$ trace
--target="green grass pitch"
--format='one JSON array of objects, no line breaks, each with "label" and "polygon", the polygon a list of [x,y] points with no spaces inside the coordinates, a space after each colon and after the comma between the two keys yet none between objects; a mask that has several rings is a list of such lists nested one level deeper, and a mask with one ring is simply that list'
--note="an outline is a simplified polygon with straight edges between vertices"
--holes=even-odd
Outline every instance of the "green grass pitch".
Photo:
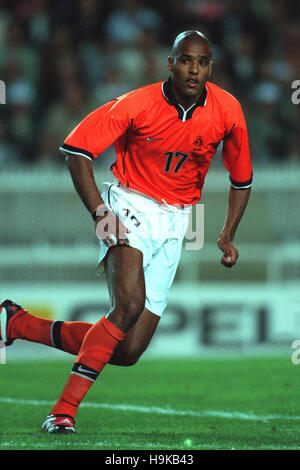
[{"label": "green grass pitch", "polygon": [[300,366],[293,365],[290,357],[263,357],[232,359],[186,359],[176,360],[142,359],[135,366],[126,368],[107,366],[89,391],[77,413],[76,422],[77,435],[51,435],[40,432],[41,424],[59,395],[66,381],[74,359],[62,353],[61,358],[50,361],[12,361],[0,366],[0,450],[7,450],[67,450],[163,450],[198,449],[229,450],[300,449],[300,413],[299,390]]}]

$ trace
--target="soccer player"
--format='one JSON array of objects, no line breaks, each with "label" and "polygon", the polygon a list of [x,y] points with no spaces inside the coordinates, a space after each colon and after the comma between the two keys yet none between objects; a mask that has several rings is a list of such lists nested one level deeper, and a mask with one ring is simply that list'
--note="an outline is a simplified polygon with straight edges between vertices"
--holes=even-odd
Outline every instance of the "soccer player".
[{"label": "soccer player", "polygon": [[[16,304],[8,300],[2,303],[1,320],[1,339],[8,344],[19,337],[62,349],[77,356],[71,373],[61,395],[43,424],[42,429],[47,432],[75,432],[74,421],[78,407],[92,384],[107,363],[126,366],[134,364],[146,349],[156,329],[167,302],[168,294],[176,272],[191,207],[200,200],[205,177],[218,145],[223,140],[222,156],[230,179],[227,213],[225,223],[217,243],[223,254],[220,262],[229,269],[237,262],[238,252],[233,243],[234,236],[247,204],[252,182],[252,172],[246,124],[240,104],[233,96],[208,80],[212,71],[212,51],[209,41],[201,32],[194,30],[180,33],[175,40],[167,66],[170,76],[168,80],[143,87],[111,101],[92,112],[69,134],[62,146],[75,188],[95,222],[100,244],[100,261],[104,268],[111,300],[111,310],[96,323],[52,321],[35,317]],[[116,180],[99,191],[94,179],[92,161],[114,142],[117,157],[111,168]]]}]

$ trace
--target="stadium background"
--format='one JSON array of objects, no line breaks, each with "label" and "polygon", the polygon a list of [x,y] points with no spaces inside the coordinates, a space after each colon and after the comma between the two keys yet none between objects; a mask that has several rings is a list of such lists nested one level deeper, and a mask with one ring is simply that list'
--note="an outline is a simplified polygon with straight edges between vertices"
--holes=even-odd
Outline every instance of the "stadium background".
[{"label": "stadium background", "polygon": [[[236,96],[242,104],[248,125],[254,170],[254,185],[248,208],[235,240],[241,254],[238,264],[231,271],[222,268],[216,242],[224,221],[229,183],[219,149],[208,174],[203,196],[205,216],[205,242],[202,250],[184,250],[167,309],[156,336],[147,352],[148,356],[183,354],[197,356],[213,353],[283,352],[292,355],[291,343],[300,337],[299,317],[300,311],[299,277],[300,273],[300,227],[299,206],[300,156],[299,135],[300,105],[292,102],[292,82],[300,78],[299,52],[300,48],[300,3],[296,0],[252,0],[245,2],[230,0],[167,0],[163,2],[128,0],[106,2],[93,0],[33,0],[15,1],[0,1],[0,79],[6,83],[6,104],[0,104],[0,298],[13,298],[34,313],[50,318],[95,320],[108,309],[108,296],[104,279],[95,275],[98,245],[92,221],[75,192],[62,155],[57,149],[72,128],[90,111],[111,99],[137,87],[167,78],[166,61],[171,44],[179,31],[195,28],[204,32],[213,43],[214,65],[212,81]],[[108,149],[94,164],[97,184],[110,179],[109,167],[114,158],[112,149]],[[19,345],[7,353],[7,361],[24,353],[25,344]],[[32,352],[40,357],[51,354],[40,346],[30,346]]]}]

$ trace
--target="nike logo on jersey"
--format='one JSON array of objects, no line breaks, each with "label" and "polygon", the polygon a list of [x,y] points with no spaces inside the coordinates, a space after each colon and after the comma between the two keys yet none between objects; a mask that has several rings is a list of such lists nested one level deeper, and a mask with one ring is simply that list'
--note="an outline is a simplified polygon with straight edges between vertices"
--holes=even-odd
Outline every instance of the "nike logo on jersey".
[{"label": "nike logo on jersey", "polygon": [[163,138],[155,138],[147,137],[147,139],[145,140],[150,141],[154,141],[163,140]]}]

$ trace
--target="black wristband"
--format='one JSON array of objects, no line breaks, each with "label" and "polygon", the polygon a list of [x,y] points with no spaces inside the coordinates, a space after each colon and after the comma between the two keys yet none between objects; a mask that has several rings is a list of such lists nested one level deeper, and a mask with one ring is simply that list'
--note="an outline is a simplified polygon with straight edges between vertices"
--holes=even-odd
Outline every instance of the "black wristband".
[{"label": "black wristband", "polygon": [[91,215],[94,221],[96,220],[97,215],[97,211],[95,211],[91,213]]}]

